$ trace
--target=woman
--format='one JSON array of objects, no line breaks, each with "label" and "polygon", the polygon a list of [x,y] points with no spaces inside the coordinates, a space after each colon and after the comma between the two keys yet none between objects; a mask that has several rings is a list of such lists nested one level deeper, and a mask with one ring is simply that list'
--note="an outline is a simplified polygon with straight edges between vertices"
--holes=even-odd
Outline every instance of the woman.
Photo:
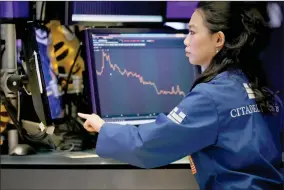
[{"label": "woman", "polygon": [[106,123],[97,115],[78,114],[85,119],[84,127],[91,132],[99,132],[96,148],[98,156],[116,159],[139,167],[150,168],[165,165],[189,155],[192,171],[200,185],[200,189],[228,190],[245,189],[261,189],[269,190],[280,189],[284,178],[279,171],[281,163],[281,152],[280,129],[283,124],[283,107],[280,99],[266,88],[266,84],[257,57],[260,52],[266,45],[268,36],[268,30],[265,17],[260,14],[261,4],[238,2],[200,2],[189,23],[189,33],[184,41],[186,54],[191,64],[200,65],[203,71],[201,75],[195,82],[191,90],[181,103],[175,107],[169,115],[160,114],[154,123],[145,124],[138,127]]}]

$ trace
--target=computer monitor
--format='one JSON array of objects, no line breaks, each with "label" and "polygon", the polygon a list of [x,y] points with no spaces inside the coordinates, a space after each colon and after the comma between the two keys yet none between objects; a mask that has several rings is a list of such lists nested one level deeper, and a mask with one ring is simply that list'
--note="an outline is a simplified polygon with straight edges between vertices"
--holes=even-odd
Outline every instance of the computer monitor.
[{"label": "computer monitor", "polygon": [[165,8],[165,2],[159,1],[154,1],[150,2],[144,1],[74,1],[70,4],[71,16],[72,16],[71,20],[77,22],[137,22],[162,22]]},{"label": "computer monitor", "polygon": [[7,23],[18,21],[28,20],[32,18],[32,16],[31,12],[32,6],[31,2],[27,1],[26,2],[22,1],[1,1],[0,4],[0,16],[1,22],[9,22]]},{"label": "computer monitor", "polygon": [[96,113],[109,122],[128,123],[137,125],[153,121],[159,113],[169,113],[187,94],[197,74],[193,66],[185,55],[185,47],[183,43],[186,34],[180,33],[176,33],[171,30],[130,29],[129,29],[90,29],[86,31],[87,62],[90,84],[90,100],[92,107],[92,112]]},{"label": "computer monitor", "polygon": [[170,21],[183,21],[188,22],[196,8],[198,1],[168,1],[166,7],[166,20]]},{"label": "computer monitor", "polygon": [[36,113],[39,119],[44,125],[48,126],[52,125],[55,120],[61,119],[65,115],[62,108],[61,93],[57,82],[57,78],[52,66],[50,59],[50,54],[48,48],[49,42],[48,33],[45,28],[35,24],[29,23],[23,32],[25,33],[23,36],[22,43],[25,61],[26,61],[26,70],[28,78],[28,86],[31,93],[34,107]]}]

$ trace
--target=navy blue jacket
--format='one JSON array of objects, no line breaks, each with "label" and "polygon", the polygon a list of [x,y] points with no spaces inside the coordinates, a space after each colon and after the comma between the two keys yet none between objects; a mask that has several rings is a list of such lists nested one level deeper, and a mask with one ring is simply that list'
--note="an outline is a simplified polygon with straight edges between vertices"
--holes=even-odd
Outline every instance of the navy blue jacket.
[{"label": "navy blue jacket", "polygon": [[278,189],[283,182],[284,178],[280,172],[281,152],[280,130],[283,125],[283,106],[280,99],[276,96],[276,104],[269,109],[277,115],[272,116],[262,114],[262,109],[256,103],[254,94],[245,75],[238,71],[227,72],[217,75],[211,82],[198,84],[168,115],[160,114],[155,122],[138,126],[122,125],[105,123],[101,129],[97,140],[96,151],[100,157],[111,158],[143,168],[151,168],[166,165],[189,155],[192,172],[195,176],[201,189],[226,190],[241,190],[245,189],[256,190],[269,190]]}]

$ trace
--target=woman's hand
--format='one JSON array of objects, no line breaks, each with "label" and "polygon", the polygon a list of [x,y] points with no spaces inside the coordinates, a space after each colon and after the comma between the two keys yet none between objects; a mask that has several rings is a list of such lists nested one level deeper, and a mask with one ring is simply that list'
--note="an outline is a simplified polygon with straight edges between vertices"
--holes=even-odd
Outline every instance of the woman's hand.
[{"label": "woman's hand", "polygon": [[84,123],[84,128],[89,132],[99,132],[101,128],[105,122],[105,121],[98,116],[99,115],[93,114],[88,114],[78,113],[78,116],[84,119],[86,119],[86,121]]}]

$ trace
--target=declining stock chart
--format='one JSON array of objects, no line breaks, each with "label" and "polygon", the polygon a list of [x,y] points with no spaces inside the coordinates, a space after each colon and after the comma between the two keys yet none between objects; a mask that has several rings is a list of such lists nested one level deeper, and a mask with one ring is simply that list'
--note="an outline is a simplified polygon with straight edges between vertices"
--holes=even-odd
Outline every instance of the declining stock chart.
[{"label": "declining stock chart", "polygon": [[130,38],[118,36],[103,42],[105,43],[97,42],[100,40],[94,40],[94,52],[96,72],[100,103],[101,113],[103,117],[135,117],[139,116],[144,117],[154,117],[161,112],[168,113],[185,97],[188,92],[194,78],[193,69],[184,54],[183,38],[171,36],[160,38],[158,34],[152,37],[144,38],[138,38],[134,36]]}]

